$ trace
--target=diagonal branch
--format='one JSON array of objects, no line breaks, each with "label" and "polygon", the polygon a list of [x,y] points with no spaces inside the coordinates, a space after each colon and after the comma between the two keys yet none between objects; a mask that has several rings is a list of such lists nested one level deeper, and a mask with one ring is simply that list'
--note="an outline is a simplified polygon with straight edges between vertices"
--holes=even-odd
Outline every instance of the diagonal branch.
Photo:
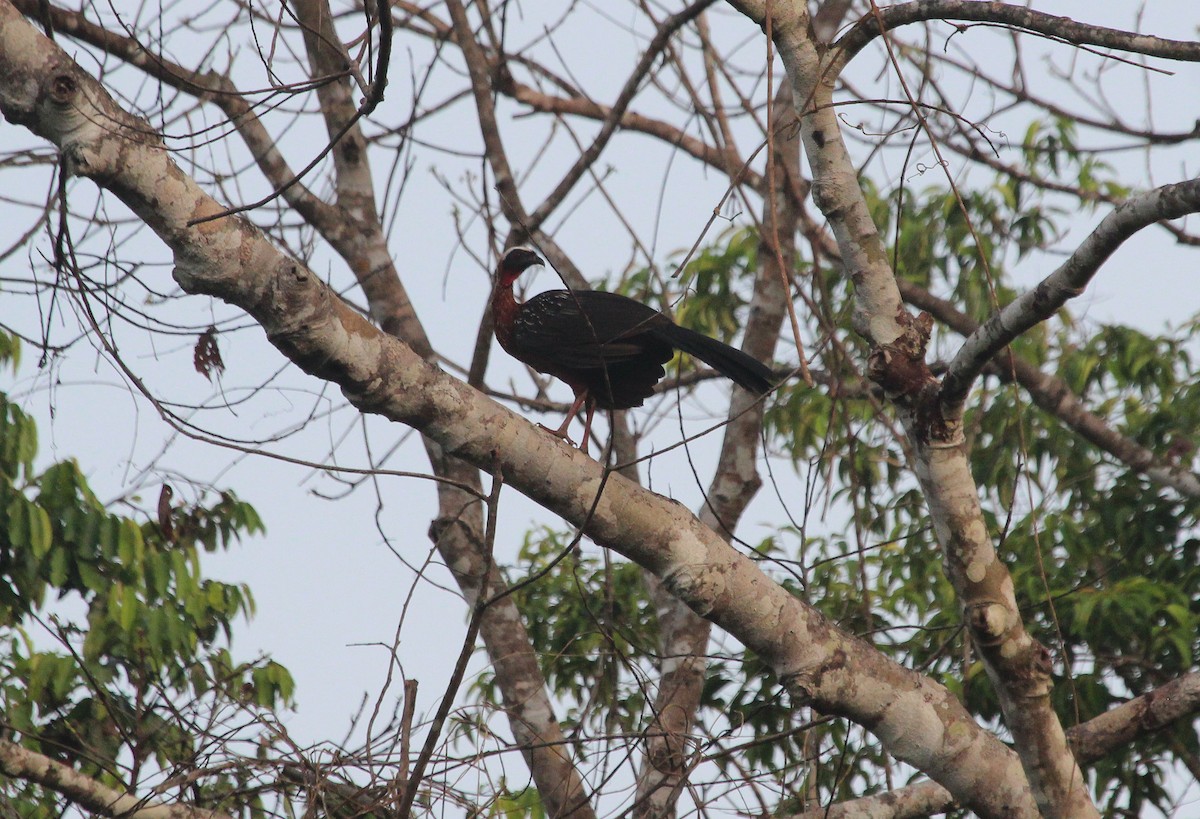
[{"label": "diagonal branch", "polygon": [[[876,12],[865,14],[850,31],[834,44],[832,50],[839,53],[834,59],[833,70],[836,75],[864,47],[881,34],[880,23],[888,30],[905,25],[933,20],[960,20],[1007,26],[1078,46],[1086,45],[1183,61],[1200,61],[1200,42],[1174,40],[1078,22],[1068,17],[1049,14],[1024,6],[1000,2],[981,2],[977,0],[918,0],[880,8]],[[958,25],[959,31],[965,31],[967,27]]]},{"label": "diagonal branch", "polygon": [[[1200,672],[1192,672],[1133,699],[1067,731],[1067,735],[1081,765],[1097,762],[1115,750],[1200,712]],[[930,816],[950,811],[956,807],[954,799],[945,788],[932,781],[922,781],[886,792],[849,800],[780,819],[853,819],[866,816],[876,819],[901,819]]]},{"label": "diagonal branch", "polygon": [[[1135,441],[1120,433],[1089,409],[1061,378],[1041,371],[1036,365],[1010,351],[1003,367],[997,367],[997,375],[1004,380],[1013,375],[1038,406],[1091,443],[1154,481],[1170,487],[1187,497],[1200,498],[1200,478],[1182,465],[1166,462]],[[936,296],[908,280],[901,278],[896,281],[905,302],[929,313],[965,338],[978,330],[979,323],[951,302]],[[840,252],[821,225],[802,222],[802,230],[822,254],[840,262]]]},{"label": "diagonal branch", "polygon": [[315,226],[336,219],[335,209],[325,203],[302,184],[285,185],[296,176],[256,113],[256,108],[226,75],[216,71],[198,72],[184,67],[150,50],[131,36],[124,36],[88,20],[82,11],[69,10],[40,0],[13,0],[13,4],[24,16],[48,20],[53,29],[98,49],[136,67],[169,87],[209,101],[222,111],[250,150],[261,172],[274,187],[281,190],[285,200]]},{"label": "diagonal branch", "polygon": [[128,819],[232,819],[228,814],[178,803],[155,802],[113,789],[55,760],[17,745],[6,739],[0,739],[0,772],[9,777],[38,784],[61,795],[74,804],[95,815]]},{"label": "diagonal branch", "polygon": [[529,228],[538,228],[562,202],[583,175],[599,157],[611,138],[616,132],[629,105],[644,81],[648,73],[675,33],[713,4],[716,0],[696,0],[681,11],[667,18],[659,27],[608,113],[591,145],[586,148],[538,208],[530,215]]},{"label": "diagonal branch", "polygon": [[1129,199],[1104,218],[1100,223],[1061,266],[1035,287],[1002,309],[971,334],[952,361],[942,383],[940,399],[946,418],[955,419],[962,417],[967,392],[987,362],[1022,333],[1050,317],[1070,299],[1080,295],[1108,257],[1126,240],[1142,229],[1157,222],[1200,211],[1200,179],[1164,186]]},{"label": "diagonal branch", "polygon": [[[1026,359],[1010,351],[995,371],[1001,379],[1015,378],[1037,405],[1092,444],[1115,457],[1130,468],[1143,473],[1152,480],[1172,488],[1186,497],[1200,498],[1200,478],[1183,465],[1166,462],[1132,439],[1122,434],[1089,409],[1062,379],[1043,371]],[[928,312],[963,336],[971,336],[979,327],[979,323],[948,301],[937,297],[909,281],[901,279],[898,284],[906,302]]]}]

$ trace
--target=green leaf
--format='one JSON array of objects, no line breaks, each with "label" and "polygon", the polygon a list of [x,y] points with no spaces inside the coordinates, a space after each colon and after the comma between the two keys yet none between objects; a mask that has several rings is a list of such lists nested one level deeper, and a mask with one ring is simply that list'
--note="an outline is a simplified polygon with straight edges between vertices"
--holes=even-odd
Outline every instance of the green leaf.
[{"label": "green leaf", "polygon": [[140,607],[140,603],[137,596],[137,590],[132,586],[125,586],[122,592],[122,598],[120,612],[119,623],[122,629],[126,632],[132,631],[134,625],[137,620]]},{"label": "green leaf", "polygon": [[26,503],[25,508],[28,519],[28,532],[29,544],[33,551],[34,555],[40,558],[49,553],[53,540],[53,529],[49,517],[43,508],[33,503]]},{"label": "green leaf", "polygon": [[120,520],[114,516],[101,513],[101,517],[98,523],[97,539],[100,547],[100,551],[103,557],[111,560],[118,556],[118,546],[120,539]]},{"label": "green leaf", "polygon": [[20,362],[21,347],[19,338],[11,334],[0,331],[0,363],[6,362],[10,364],[13,372],[18,369]]},{"label": "green leaf", "polygon": [[70,556],[65,548],[59,548],[52,551],[50,556],[49,573],[49,581],[52,586],[61,587],[65,585],[69,576],[70,560]]},{"label": "green leaf", "polygon": [[8,539],[17,549],[28,549],[34,557],[41,558],[48,553],[51,545],[53,532],[50,520],[43,508],[19,495],[11,501],[6,510],[8,521]]},{"label": "green leaf", "polygon": [[108,587],[109,583],[107,579],[102,575],[96,565],[88,561],[79,561],[76,565],[77,570],[84,588],[98,594]]},{"label": "green leaf", "polygon": [[140,528],[132,519],[123,519],[119,521],[118,538],[118,557],[123,565],[140,577],[143,572],[142,565],[144,554],[144,539]]}]

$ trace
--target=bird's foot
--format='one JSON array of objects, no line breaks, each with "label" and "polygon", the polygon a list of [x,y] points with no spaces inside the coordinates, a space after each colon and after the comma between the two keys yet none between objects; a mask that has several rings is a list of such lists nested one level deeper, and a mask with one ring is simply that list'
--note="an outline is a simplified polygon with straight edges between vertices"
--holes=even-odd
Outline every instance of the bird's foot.
[{"label": "bird's foot", "polygon": [[543,424],[539,423],[536,425],[541,429],[560,439],[564,440],[573,445],[575,445],[575,443],[569,436],[565,429],[559,428],[551,428]]},{"label": "bird's foot", "polygon": [[588,454],[588,437],[584,438],[581,444],[578,444],[570,437],[565,428],[550,428],[538,422],[537,426],[555,437],[565,441],[573,446],[577,446],[584,454]]}]

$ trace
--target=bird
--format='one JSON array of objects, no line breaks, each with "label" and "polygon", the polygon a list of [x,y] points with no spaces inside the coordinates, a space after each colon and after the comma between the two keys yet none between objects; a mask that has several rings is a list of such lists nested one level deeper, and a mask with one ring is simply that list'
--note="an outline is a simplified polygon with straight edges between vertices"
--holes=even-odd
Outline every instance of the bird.
[{"label": "bird", "polygon": [[490,306],[495,335],[504,351],[538,371],[564,381],[574,392],[574,401],[561,425],[556,430],[539,424],[546,431],[569,442],[568,427],[582,407],[586,413],[581,449],[586,454],[594,410],[598,407],[611,410],[640,407],[666,373],[664,366],[678,350],[691,354],[750,392],[762,396],[775,386],[771,369],[747,354],[713,338],[678,325],[662,313],[631,298],[616,293],[588,290],[550,290],[519,304],[513,292],[513,284],[527,268],[545,263],[532,248],[517,246],[506,251],[499,262]]}]

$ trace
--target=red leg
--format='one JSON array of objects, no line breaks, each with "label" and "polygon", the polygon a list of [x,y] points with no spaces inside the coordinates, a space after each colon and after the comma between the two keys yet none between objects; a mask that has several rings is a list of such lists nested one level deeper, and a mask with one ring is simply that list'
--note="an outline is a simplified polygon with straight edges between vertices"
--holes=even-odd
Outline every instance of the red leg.
[{"label": "red leg", "polygon": [[590,439],[590,430],[595,410],[595,402],[587,399],[586,406],[586,411],[585,426],[581,446],[581,450],[584,454],[588,454],[588,447]]},{"label": "red leg", "polygon": [[[581,406],[587,401],[589,410],[588,421],[590,426],[590,422],[592,405],[588,400],[588,395],[586,390],[577,392],[573,403],[562,423],[557,429],[552,429],[544,425],[539,423],[538,426],[559,438],[572,443],[567,431],[570,424],[577,414]],[[584,450],[586,453],[586,433],[585,431],[584,446]]]}]

